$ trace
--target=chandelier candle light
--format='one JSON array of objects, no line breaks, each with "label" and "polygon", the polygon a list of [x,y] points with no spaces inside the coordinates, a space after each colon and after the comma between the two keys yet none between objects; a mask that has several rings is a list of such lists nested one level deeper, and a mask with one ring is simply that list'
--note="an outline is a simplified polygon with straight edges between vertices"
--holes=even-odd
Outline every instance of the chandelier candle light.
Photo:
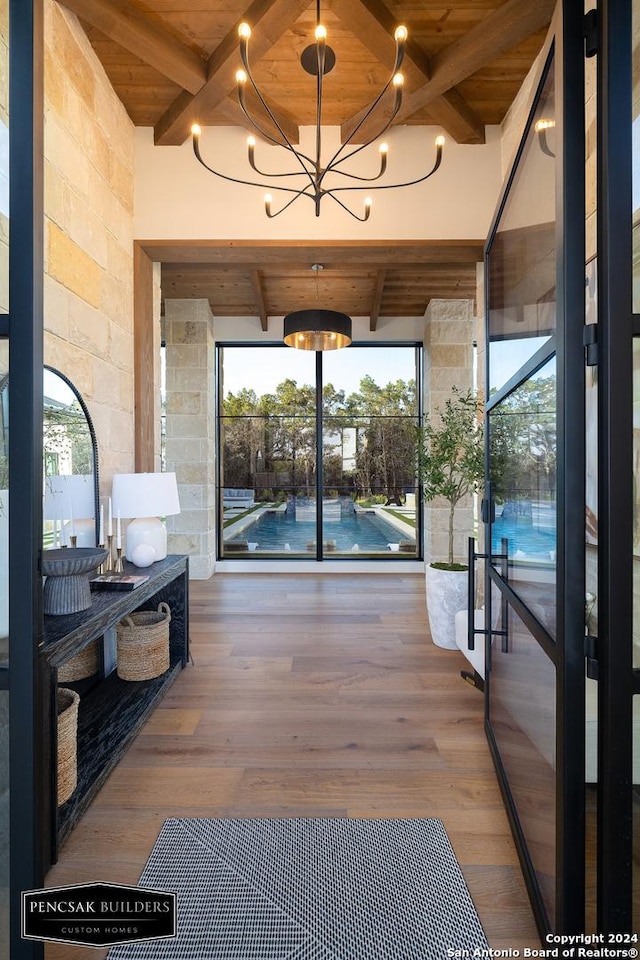
[{"label": "chandelier candle light", "polygon": [[[240,56],[243,68],[236,72],[237,93],[239,104],[250,125],[260,138],[287,151],[297,163],[298,168],[285,172],[269,173],[259,168],[255,158],[256,140],[252,134],[247,141],[249,166],[263,181],[243,179],[219,172],[203,160],[200,147],[201,127],[196,123],[191,128],[194,153],[199,162],[210,172],[228,181],[278,191],[291,196],[274,212],[271,192],[267,193],[264,199],[266,216],[272,218],[282,213],[301,196],[309,197],[314,204],[316,218],[320,215],[321,200],[329,196],[355,219],[364,222],[369,218],[372,201],[368,195],[364,201],[364,209],[361,215],[350,209],[338,195],[348,191],[365,191],[396,188],[415,185],[425,181],[435,173],[441,164],[444,137],[438,136],[435,141],[436,151],[433,167],[426,174],[405,182],[386,184],[378,183],[387,169],[388,145],[384,142],[379,145],[380,161],[378,173],[370,178],[343,170],[343,164],[369,146],[390,128],[402,105],[403,76],[400,69],[404,56],[408,32],[405,26],[397,26],[394,35],[396,50],[394,67],[388,80],[353,131],[325,165],[322,161],[322,122],[323,78],[335,65],[335,52],[326,44],[327,30],[320,22],[320,0],[316,2],[315,43],[305,48],[301,56],[301,65],[306,72],[316,77],[315,156],[311,157],[294,147],[254,80],[249,63],[250,24],[244,22],[238,27]],[[390,88],[395,92],[393,106],[389,115],[381,118],[380,129],[363,143],[350,149],[359,130],[374,112]],[[278,131],[279,136],[272,136],[248,109],[245,95],[247,83],[251,85],[264,111]],[[299,188],[279,185],[276,180],[288,177],[304,177],[305,185]],[[345,178],[351,183],[341,186],[328,186],[332,176]]]}]

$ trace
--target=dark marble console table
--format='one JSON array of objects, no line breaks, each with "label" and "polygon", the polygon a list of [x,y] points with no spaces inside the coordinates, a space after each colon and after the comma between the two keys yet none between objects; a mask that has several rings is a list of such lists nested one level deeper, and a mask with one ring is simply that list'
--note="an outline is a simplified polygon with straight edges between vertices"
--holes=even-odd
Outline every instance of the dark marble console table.
[{"label": "dark marble console table", "polygon": [[[44,792],[41,809],[44,832],[44,854],[46,866],[56,861],[59,847],[64,841],[166,690],[187,662],[189,654],[188,607],[188,557],[173,555],[142,570],[125,562],[125,573],[148,574],[149,580],[133,591],[92,591],[92,607],[74,615],[45,617],[43,642],[40,648],[46,723],[44,746]],[[138,609],[155,609],[162,600],[171,607],[170,638],[170,669],[159,677],[148,681],[130,682],[118,678],[115,669],[115,626],[126,614]],[[58,809],[56,802],[57,728],[56,692],[58,668],[94,639],[99,641],[102,667],[99,674],[86,680],[63,683],[80,693],[78,727],[78,785],[70,799]]]}]

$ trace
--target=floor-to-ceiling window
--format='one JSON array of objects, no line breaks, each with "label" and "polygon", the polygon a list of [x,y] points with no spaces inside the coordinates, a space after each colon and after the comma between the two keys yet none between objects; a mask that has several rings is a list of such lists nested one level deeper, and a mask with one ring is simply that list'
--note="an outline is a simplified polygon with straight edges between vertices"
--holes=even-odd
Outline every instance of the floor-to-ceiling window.
[{"label": "floor-to-ceiling window", "polygon": [[418,372],[419,348],[415,345],[358,346],[317,354],[276,345],[263,347],[230,345],[218,347],[219,385],[218,458],[221,522],[219,553],[223,558],[356,559],[362,558],[417,559],[421,538],[417,535],[421,514],[415,488],[415,429],[419,420]]}]

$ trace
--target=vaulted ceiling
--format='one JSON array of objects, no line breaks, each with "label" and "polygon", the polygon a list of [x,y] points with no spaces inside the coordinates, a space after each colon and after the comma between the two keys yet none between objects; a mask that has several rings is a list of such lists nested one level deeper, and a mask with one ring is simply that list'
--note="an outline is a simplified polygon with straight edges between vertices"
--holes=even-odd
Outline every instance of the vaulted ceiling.
[{"label": "vaulted ceiling", "polygon": [[[251,58],[254,77],[292,140],[298,142],[298,127],[315,122],[315,80],[303,71],[298,60],[303,49],[313,40],[317,0],[255,0],[247,7],[247,0],[59,0],[77,14],[113,86],[135,125],[154,127],[154,140],[158,146],[183,144],[194,120],[203,125],[247,125],[235,98],[235,72],[239,64],[237,25],[244,19],[252,25]],[[405,80],[403,105],[395,123],[438,125],[460,143],[484,143],[484,126],[501,122],[541,46],[556,0],[322,0],[321,13],[337,63],[326,79],[323,122],[340,127],[343,139],[349,135],[388,77],[394,58],[393,30],[400,22],[408,26],[409,38],[403,69]],[[461,295],[471,285],[471,265],[451,247],[439,265],[407,263],[407,275],[400,275],[398,263],[341,261],[344,298],[332,306],[349,311],[349,305],[377,304],[379,315],[422,315],[431,296]],[[298,291],[308,280],[312,260],[296,266],[292,257],[286,271],[250,270],[238,278],[231,263],[182,262],[163,268],[164,295],[194,295],[210,290],[213,312],[219,312],[214,291],[227,284],[228,294],[235,285],[237,303],[254,315],[276,315],[299,307]],[[357,141],[373,132],[366,122],[359,131]],[[412,291],[402,302],[397,292]],[[458,264],[461,282],[455,283]]]}]

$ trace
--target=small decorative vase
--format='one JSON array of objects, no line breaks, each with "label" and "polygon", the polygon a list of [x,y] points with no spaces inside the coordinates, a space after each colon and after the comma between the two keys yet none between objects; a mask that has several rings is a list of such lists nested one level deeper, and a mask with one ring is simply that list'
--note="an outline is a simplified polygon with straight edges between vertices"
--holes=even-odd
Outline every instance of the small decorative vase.
[{"label": "small decorative vase", "polygon": [[96,569],[107,556],[107,550],[100,548],[64,548],[44,551],[42,555],[42,572],[46,577],[43,592],[43,609],[45,614],[54,615],[62,615],[83,611],[91,606],[91,594],[89,580],[89,573]]}]

